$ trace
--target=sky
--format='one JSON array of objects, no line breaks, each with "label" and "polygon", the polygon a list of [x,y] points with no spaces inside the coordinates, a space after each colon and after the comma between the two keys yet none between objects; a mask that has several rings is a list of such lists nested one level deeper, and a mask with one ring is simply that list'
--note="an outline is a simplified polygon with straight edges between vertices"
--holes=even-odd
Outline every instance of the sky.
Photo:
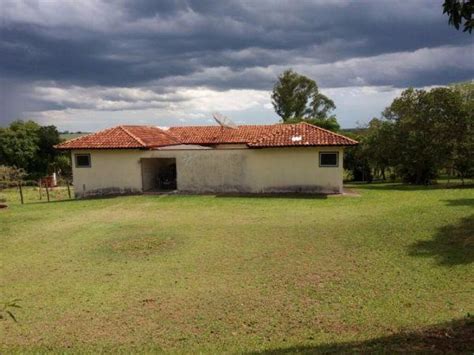
[{"label": "sky", "polygon": [[376,117],[407,87],[425,88],[474,79],[474,36],[447,25],[447,16],[442,14],[442,0],[372,0],[257,1],[117,0],[113,1],[89,0],[0,0],[0,127],[16,119],[32,119],[41,124],[55,124],[60,130],[79,131],[93,131],[120,124],[141,124],[163,126],[215,124],[210,113],[219,111],[239,124],[265,124],[279,122],[272,106],[270,94],[279,74],[289,68],[316,80],[321,92],[333,99],[337,107],[334,113],[343,128],[357,127]]}]

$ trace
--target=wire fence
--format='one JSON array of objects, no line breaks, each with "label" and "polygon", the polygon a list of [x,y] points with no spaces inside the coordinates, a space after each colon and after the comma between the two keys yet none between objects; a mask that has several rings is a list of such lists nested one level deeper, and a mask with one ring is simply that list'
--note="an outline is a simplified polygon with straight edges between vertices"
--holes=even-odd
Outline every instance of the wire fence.
[{"label": "wire fence", "polygon": [[[0,180],[0,194],[6,195],[3,198],[3,202],[14,199],[13,195],[17,195],[17,200],[22,204],[30,202],[44,201],[47,202],[70,199],[73,199],[73,191],[71,182],[67,179],[59,179],[56,184],[52,184],[51,180],[42,178],[44,179],[32,180],[20,180],[16,181],[6,180]],[[0,195],[0,203],[2,199]]]}]

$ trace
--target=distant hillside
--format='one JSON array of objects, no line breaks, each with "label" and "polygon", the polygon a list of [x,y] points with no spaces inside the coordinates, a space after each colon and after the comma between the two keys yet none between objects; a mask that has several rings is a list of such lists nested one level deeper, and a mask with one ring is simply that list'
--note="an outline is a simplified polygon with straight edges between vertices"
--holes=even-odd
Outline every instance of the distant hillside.
[{"label": "distant hillside", "polygon": [[367,128],[363,127],[359,128],[349,128],[341,129],[340,133],[343,134],[347,134],[352,135],[350,134],[362,135],[366,133],[367,132]]},{"label": "distant hillside", "polygon": [[89,132],[61,132],[60,135],[60,139],[63,140],[67,140],[75,138],[89,134]]}]

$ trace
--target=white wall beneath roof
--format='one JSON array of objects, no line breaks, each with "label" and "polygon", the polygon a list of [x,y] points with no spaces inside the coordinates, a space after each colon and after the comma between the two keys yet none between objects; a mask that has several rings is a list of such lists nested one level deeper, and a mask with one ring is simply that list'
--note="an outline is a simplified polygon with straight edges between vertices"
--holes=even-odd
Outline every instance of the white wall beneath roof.
[{"label": "white wall beneath roof", "polygon": [[[76,168],[73,163],[74,184],[78,197],[114,193],[131,193],[142,192],[142,178],[141,159],[156,158],[176,158],[177,172],[177,186],[179,191],[193,193],[233,192],[252,193],[298,192],[342,193],[343,166],[342,161],[342,147],[314,147],[247,149],[238,149],[232,146],[232,149],[175,150],[170,149],[149,151],[131,150],[102,150],[78,151],[72,153],[91,153],[91,168]],[[339,151],[339,167],[319,167],[319,151]]]},{"label": "white wall beneath roof", "polygon": [[[83,197],[97,195],[132,193],[138,193],[142,191],[141,167],[140,158],[143,152],[139,150],[78,150],[72,152],[72,163],[73,181],[76,197]],[[90,154],[91,158],[91,167],[76,168],[74,154]]]},{"label": "white wall beneath roof", "polygon": [[[248,162],[248,171],[252,173],[248,176],[248,180],[253,191],[260,192],[313,192],[336,193],[342,192],[342,180],[343,176],[342,157],[342,149],[338,148],[325,148],[307,147],[305,148],[275,148],[252,150]],[[332,151],[339,152],[339,167],[319,167],[319,151]]]},{"label": "white wall beneath roof", "polygon": [[[266,148],[262,149],[237,149],[233,146],[232,149],[147,151],[143,153],[143,158],[172,158],[176,158],[177,170],[177,182],[178,190],[185,192],[199,193],[216,192],[247,192],[254,193],[277,192],[307,192],[340,193],[343,187],[343,149],[339,147]],[[319,167],[319,155],[321,151],[334,151],[339,153],[339,167]]]}]

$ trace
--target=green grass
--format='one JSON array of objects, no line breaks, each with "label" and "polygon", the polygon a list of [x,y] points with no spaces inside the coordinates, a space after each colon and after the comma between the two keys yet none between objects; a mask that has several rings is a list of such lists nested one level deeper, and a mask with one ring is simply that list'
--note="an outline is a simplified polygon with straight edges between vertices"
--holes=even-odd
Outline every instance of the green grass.
[{"label": "green grass", "polygon": [[15,190],[6,192],[9,207],[0,211],[1,300],[20,298],[21,309],[14,310],[19,323],[6,319],[0,321],[0,352],[95,352],[100,351],[121,352],[268,352],[273,353],[346,351],[465,351],[474,349],[474,329],[471,315],[474,311],[474,189],[375,184],[351,186],[361,197],[296,198],[286,197],[141,196],[55,202],[38,202],[37,191],[26,191],[28,204],[20,206]]}]

